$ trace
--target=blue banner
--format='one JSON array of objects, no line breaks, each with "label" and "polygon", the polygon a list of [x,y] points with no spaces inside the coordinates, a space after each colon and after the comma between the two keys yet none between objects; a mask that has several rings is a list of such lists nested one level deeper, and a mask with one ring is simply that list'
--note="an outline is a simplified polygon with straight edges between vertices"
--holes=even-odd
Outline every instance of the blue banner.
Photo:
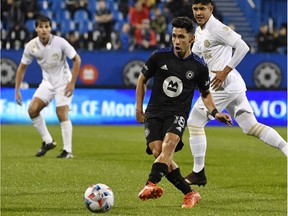
[{"label": "blue banner", "polygon": [[[80,86],[90,87],[121,88],[136,86],[138,76],[144,63],[148,58],[152,51],[136,51],[132,52],[118,51],[108,51],[90,52],[84,51],[79,53],[82,60],[82,64],[76,84]],[[248,89],[287,89],[287,55],[272,54],[266,53],[268,54],[247,54],[237,68],[245,81]],[[1,50],[1,82],[2,86],[14,85],[16,72],[19,62],[20,64],[22,53],[23,51]],[[35,59],[28,67],[24,78],[24,82],[31,87],[36,87],[41,82],[42,78],[41,70]],[[68,61],[71,67],[71,61]]]},{"label": "blue banner", "polygon": [[[75,89],[70,111],[69,114],[71,121],[75,124],[89,124],[93,125],[104,124],[137,124],[135,117],[135,90],[131,89]],[[287,91],[248,91],[247,96],[257,118],[259,122],[273,126],[287,126]],[[21,92],[23,100],[23,104],[21,107],[16,104],[14,98],[15,96],[14,89],[10,88],[2,88],[1,90],[0,111],[2,124],[32,124],[28,114],[28,107],[35,89],[22,89]],[[41,112],[48,124],[58,124],[58,119],[56,115],[56,109],[54,101]],[[148,89],[144,102],[144,106],[146,106],[151,92]],[[193,105],[199,96],[199,92],[195,91],[194,100],[193,98]],[[214,120],[209,123],[209,125],[224,125]]]}]

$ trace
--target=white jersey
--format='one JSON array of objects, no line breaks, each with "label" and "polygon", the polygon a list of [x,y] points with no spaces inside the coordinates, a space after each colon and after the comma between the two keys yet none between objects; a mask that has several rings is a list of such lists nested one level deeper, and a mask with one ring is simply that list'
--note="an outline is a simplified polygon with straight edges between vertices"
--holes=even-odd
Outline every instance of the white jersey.
[{"label": "white jersey", "polygon": [[63,38],[54,35],[50,35],[50,39],[47,45],[45,46],[41,43],[39,37],[37,37],[28,42],[25,47],[21,62],[26,65],[30,65],[34,57],[35,57],[42,70],[43,80],[48,82],[55,88],[67,84],[67,82],[71,80],[72,75],[66,58],[67,56],[70,60],[75,57],[76,53],[75,49]]},{"label": "white jersey", "polygon": [[[217,20],[212,14],[208,21],[202,30],[199,25],[196,29],[195,37],[195,41],[192,48],[192,52],[204,59],[208,66],[211,80],[216,75],[210,71],[222,71],[232,58],[232,48],[236,42],[241,36],[234,31],[230,28]],[[230,93],[234,93],[246,91],[246,86],[244,81],[239,72],[234,68],[228,75],[225,80],[222,84],[223,89]],[[213,92],[212,88],[211,90],[212,94]]]}]

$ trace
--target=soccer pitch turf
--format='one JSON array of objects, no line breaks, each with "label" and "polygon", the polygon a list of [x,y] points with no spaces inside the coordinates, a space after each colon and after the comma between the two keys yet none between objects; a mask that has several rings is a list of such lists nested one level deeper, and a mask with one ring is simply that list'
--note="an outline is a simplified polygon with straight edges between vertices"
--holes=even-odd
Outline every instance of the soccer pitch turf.
[{"label": "soccer pitch turf", "polygon": [[[228,216],[270,215],[283,216],[287,215],[287,161],[284,155],[278,150],[270,147],[255,138],[243,134],[239,127],[206,127],[208,144],[205,168],[208,182],[205,187],[192,186],[201,194],[202,199],[193,209],[181,209],[183,194],[175,188],[164,177],[158,185],[164,188],[164,196],[156,200],[141,201],[137,196],[147,180],[154,158],[145,153],[145,143],[143,126],[82,126],[74,125],[73,130],[73,159],[60,159],[56,158],[62,147],[61,129],[59,125],[47,126],[53,137],[58,144],[56,148],[48,152],[43,158],[34,157],[41,144],[41,139],[32,125],[1,125],[1,215],[22,216],[28,216],[57,215],[61,216],[82,215],[92,215],[84,205],[83,197],[85,189],[90,185],[96,183],[104,183],[111,187],[115,196],[115,205],[111,210],[103,214],[124,216],[133,215],[146,216],[167,215]],[[184,177],[192,170],[193,161],[188,142],[188,131],[186,130],[183,139],[185,147],[174,155],[174,159],[181,169]],[[281,136],[287,139],[287,128],[275,128]]]}]

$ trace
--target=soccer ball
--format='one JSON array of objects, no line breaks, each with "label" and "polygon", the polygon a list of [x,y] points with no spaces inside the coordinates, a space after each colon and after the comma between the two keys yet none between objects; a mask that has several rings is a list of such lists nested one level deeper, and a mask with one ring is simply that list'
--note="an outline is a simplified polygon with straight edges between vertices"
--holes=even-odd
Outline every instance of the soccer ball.
[{"label": "soccer ball", "polygon": [[92,212],[98,213],[99,212],[105,212],[109,210],[113,207],[114,203],[114,196],[113,192],[111,188],[104,184],[99,183],[90,186],[87,188],[84,194],[84,201],[87,208]]}]

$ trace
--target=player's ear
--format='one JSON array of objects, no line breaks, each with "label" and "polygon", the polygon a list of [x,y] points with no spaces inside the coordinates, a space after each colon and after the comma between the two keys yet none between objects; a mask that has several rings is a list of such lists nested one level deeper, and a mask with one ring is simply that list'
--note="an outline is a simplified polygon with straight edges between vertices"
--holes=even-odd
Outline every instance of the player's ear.
[{"label": "player's ear", "polygon": [[212,14],[214,10],[214,5],[211,4],[210,8],[211,12]]},{"label": "player's ear", "polygon": [[192,43],[193,43],[195,39],[195,35],[193,34],[191,34],[190,37],[189,42]]}]

